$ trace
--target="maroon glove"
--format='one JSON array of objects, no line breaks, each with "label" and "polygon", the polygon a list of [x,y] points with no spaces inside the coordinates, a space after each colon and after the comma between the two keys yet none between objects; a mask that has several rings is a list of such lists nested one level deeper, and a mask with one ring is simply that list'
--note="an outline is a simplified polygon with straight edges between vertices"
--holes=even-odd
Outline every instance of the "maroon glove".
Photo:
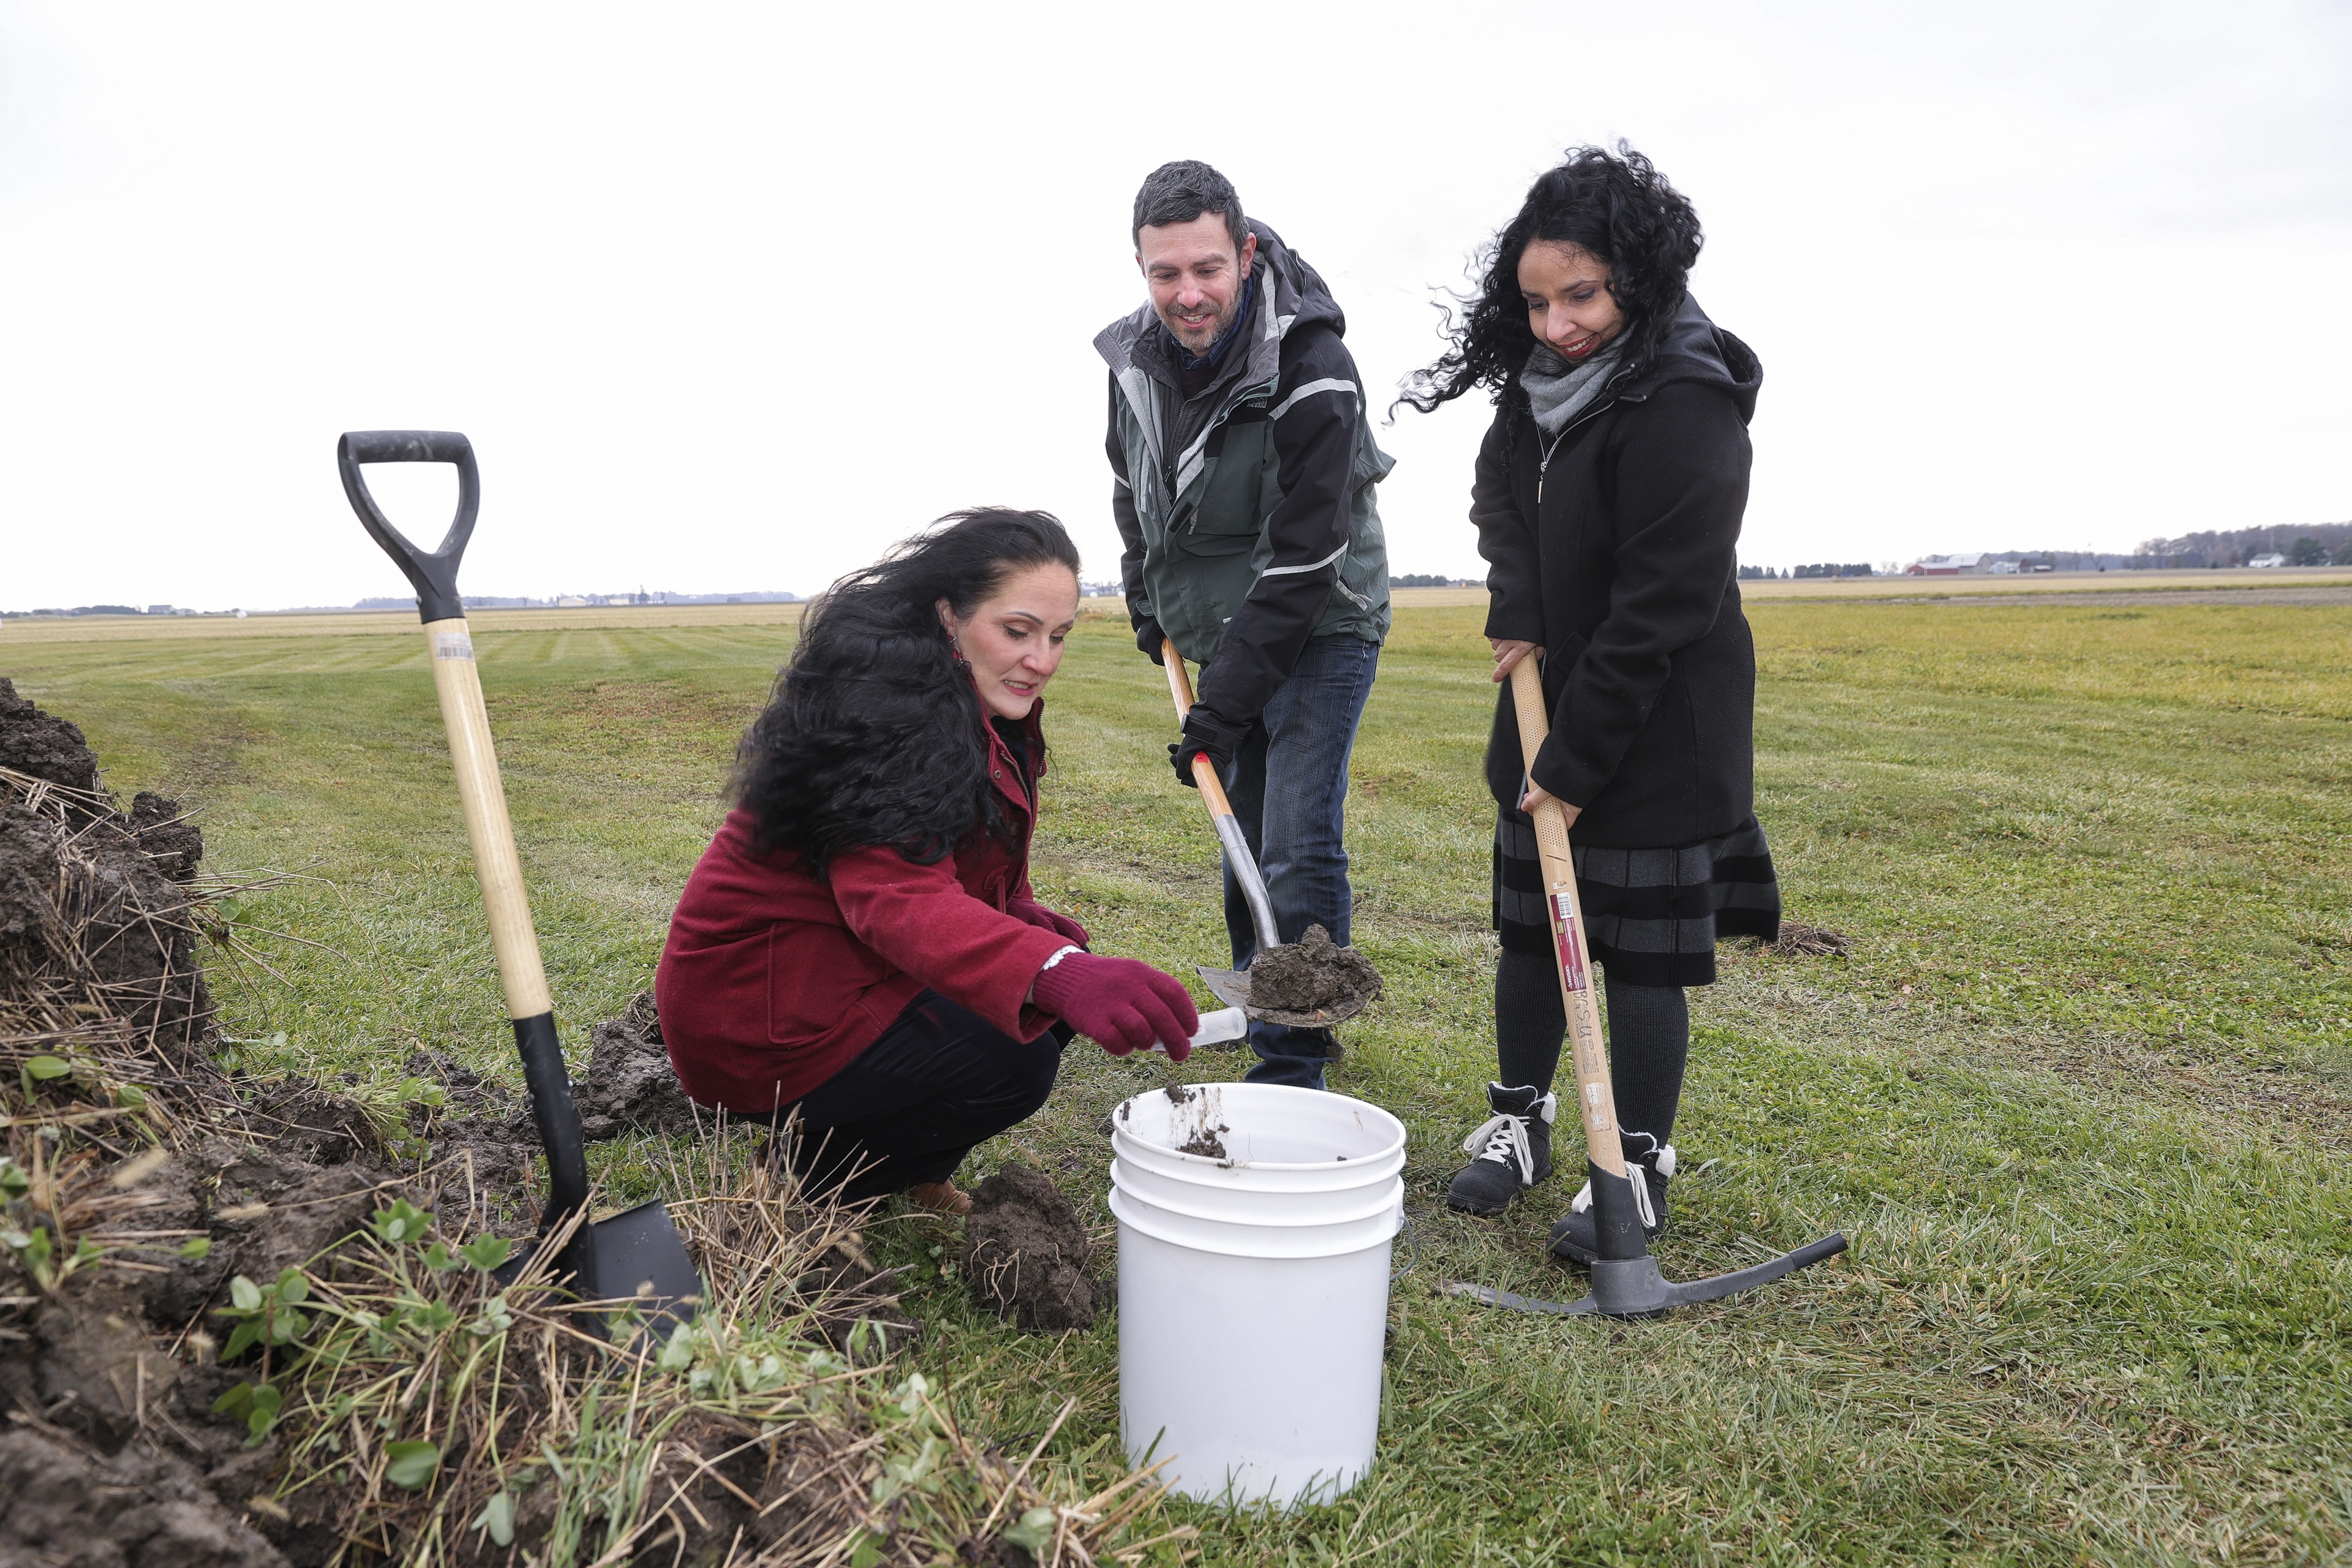
[{"label": "maroon glove", "polygon": [[1095,956],[1082,952],[1068,953],[1036,975],[1032,993],[1037,1005],[1056,1015],[1079,1032],[1095,1039],[1113,1057],[1150,1048],[1157,1038],[1173,1061],[1182,1062],[1191,1054],[1190,1037],[1199,1026],[1195,1006],[1182,984],[1141,961]]},{"label": "maroon glove", "polygon": [[1010,902],[1008,912],[1030,925],[1056,932],[1066,940],[1082,947],[1090,946],[1090,938],[1085,928],[1076,921],[1050,909],[1033,900],[1016,898]]}]

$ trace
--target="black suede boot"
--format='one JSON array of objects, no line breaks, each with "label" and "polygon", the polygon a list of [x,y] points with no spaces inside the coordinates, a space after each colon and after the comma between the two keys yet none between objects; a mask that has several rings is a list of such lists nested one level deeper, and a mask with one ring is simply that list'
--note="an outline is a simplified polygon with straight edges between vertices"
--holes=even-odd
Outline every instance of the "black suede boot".
[{"label": "black suede boot", "polygon": [[1465,1141],[1464,1149],[1476,1157],[1453,1178],[1447,1195],[1448,1206],[1476,1215],[1502,1215],[1521,1193],[1548,1179],[1551,1172],[1551,1125],[1557,1110],[1557,1098],[1529,1086],[1510,1089],[1490,1083],[1486,1095],[1493,1116]]},{"label": "black suede boot", "polygon": [[[1676,1165],[1675,1150],[1646,1133],[1620,1131],[1629,1177],[1637,1173],[1642,1179],[1635,1188],[1637,1200],[1646,1193],[1651,1213],[1643,1216],[1644,1239],[1654,1241],[1664,1232],[1668,1217],[1665,1191]],[[1588,1267],[1597,1260],[1595,1226],[1591,1211],[1591,1184],[1589,1181],[1571,1202],[1570,1212],[1550,1228],[1550,1252],[1563,1260]]]}]

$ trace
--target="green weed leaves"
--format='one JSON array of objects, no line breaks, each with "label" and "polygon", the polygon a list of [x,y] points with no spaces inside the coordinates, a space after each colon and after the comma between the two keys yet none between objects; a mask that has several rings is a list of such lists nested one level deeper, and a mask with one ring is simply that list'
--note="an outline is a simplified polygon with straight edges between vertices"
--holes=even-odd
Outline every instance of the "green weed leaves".
[{"label": "green weed leaves", "polygon": [[299,1268],[287,1268],[270,1286],[261,1286],[241,1274],[231,1280],[231,1304],[215,1313],[236,1321],[236,1326],[220,1354],[222,1363],[231,1362],[256,1344],[275,1348],[289,1345],[310,1328],[310,1318],[298,1309],[309,1295],[309,1280]]},{"label": "green weed leaves", "polygon": [[419,1209],[404,1199],[399,1199],[388,1208],[377,1211],[371,1220],[372,1230],[379,1240],[394,1247],[421,1240],[433,1225],[434,1215]]},{"label": "green weed leaves", "polygon": [[43,1290],[53,1290],[78,1269],[103,1257],[105,1249],[87,1238],[79,1241],[73,1251],[59,1260],[48,1231],[37,1224],[27,1229],[0,1226],[0,1247],[5,1246]]},{"label": "green weed leaves", "polygon": [[388,1479],[405,1489],[419,1490],[429,1485],[438,1471],[441,1458],[441,1449],[430,1441],[410,1440],[385,1443],[384,1451],[388,1461],[385,1473]]},{"label": "green weed leaves", "polygon": [[283,1391],[269,1384],[239,1383],[219,1397],[211,1407],[214,1412],[247,1422],[249,1434],[246,1447],[254,1448],[266,1439],[278,1420],[283,1405]]},{"label": "green weed leaves", "polygon": [[510,1490],[500,1490],[490,1498],[470,1526],[478,1531],[486,1531],[492,1542],[499,1547],[510,1546],[514,1542],[516,1507],[514,1496]]},{"label": "green weed leaves", "polygon": [[1047,1548],[1055,1533],[1059,1516],[1056,1510],[1048,1507],[1037,1507],[1024,1512],[1018,1522],[1005,1529],[1003,1533],[1003,1539],[1026,1550],[1033,1557],[1042,1560],[1047,1556]]},{"label": "green weed leaves", "polygon": [[513,1252],[513,1243],[507,1238],[483,1235],[457,1248],[458,1256],[474,1268],[486,1273],[492,1272],[507,1261]]}]

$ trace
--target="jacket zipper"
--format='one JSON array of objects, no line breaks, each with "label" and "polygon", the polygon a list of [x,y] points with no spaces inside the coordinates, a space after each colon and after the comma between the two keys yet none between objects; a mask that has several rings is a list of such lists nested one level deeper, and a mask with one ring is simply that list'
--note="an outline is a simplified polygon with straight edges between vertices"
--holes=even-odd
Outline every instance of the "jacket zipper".
[{"label": "jacket zipper", "polygon": [[1539,458],[1537,499],[1539,507],[1549,461],[1565,437],[1586,422],[1620,402],[1631,403],[1643,401],[1647,396],[1643,395],[1621,395],[1585,411],[1571,421],[1549,442]]}]

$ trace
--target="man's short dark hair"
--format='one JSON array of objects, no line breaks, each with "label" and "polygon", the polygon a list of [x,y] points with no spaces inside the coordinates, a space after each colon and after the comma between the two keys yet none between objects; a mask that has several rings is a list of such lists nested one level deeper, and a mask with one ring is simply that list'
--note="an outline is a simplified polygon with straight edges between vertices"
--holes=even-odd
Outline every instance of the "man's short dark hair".
[{"label": "man's short dark hair", "polygon": [[1212,166],[1199,161],[1184,160],[1165,163],[1148,175],[1135,197],[1131,239],[1139,247],[1140,228],[1191,222],[1206,213],[1216,213],[1224,219],[1237,255],[1246,242],[1248,232],[1238,195],[1231,183]]}]

